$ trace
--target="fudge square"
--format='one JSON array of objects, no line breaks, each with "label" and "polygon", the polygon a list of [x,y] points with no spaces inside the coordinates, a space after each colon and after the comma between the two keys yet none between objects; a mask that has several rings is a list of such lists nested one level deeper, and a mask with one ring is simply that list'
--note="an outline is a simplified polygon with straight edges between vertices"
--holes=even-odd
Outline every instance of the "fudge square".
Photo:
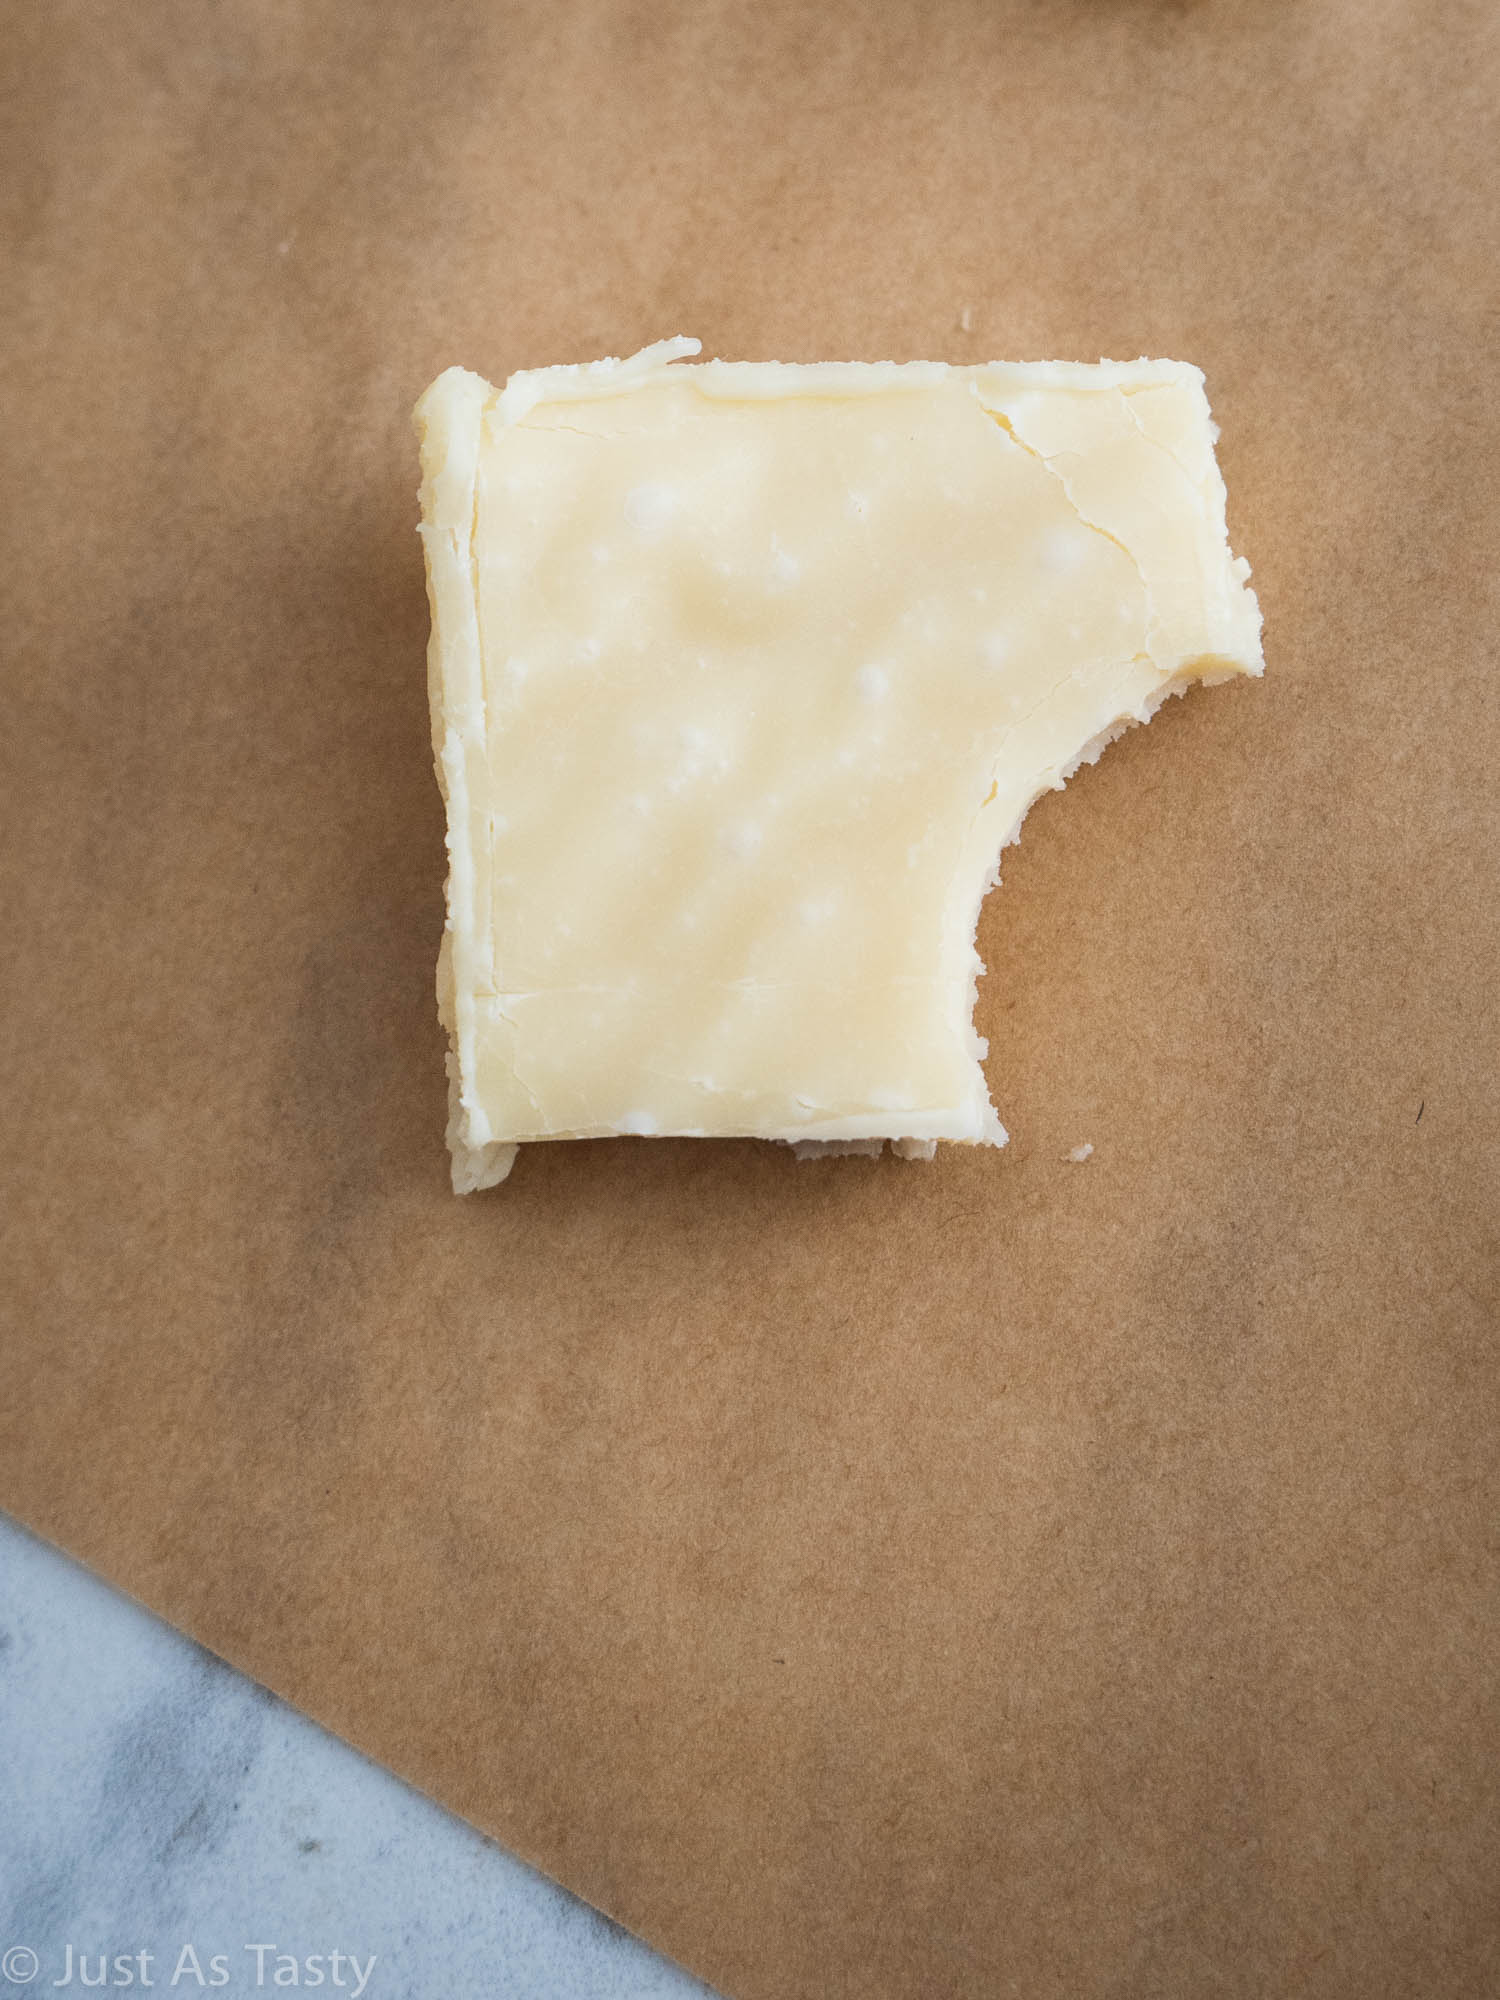
[{"label": "fudge square", "polygon": [[755,1136],[809,1151],[895,1150],[929,1158],[938,1140],[1002,1145],[973,1024],[978,909],[1031,802],[1191,682],[1261,672],[1260,613],[1225,536],[1225,496],[1201,374],[1186,364],[691,363],[699,344],[680,338],[622,360],[519,372],[499,391],[474,373],[449,368],[419,401],[422,525],[432,617],[429,681],[435,760],[447,810],[449,871],[437,998],[448,1035],[453,1186],[463,1193],[504,1178],[521,1143],[608,1135]]}]

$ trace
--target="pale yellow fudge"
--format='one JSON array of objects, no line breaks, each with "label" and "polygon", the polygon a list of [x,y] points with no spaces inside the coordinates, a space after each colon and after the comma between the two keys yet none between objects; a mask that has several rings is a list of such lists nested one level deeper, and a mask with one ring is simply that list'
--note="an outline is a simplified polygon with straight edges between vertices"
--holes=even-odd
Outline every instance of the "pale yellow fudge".
[{"label": "pale yellow fudge", "polygon": [[437,996],[451,1044],[449,1141],[458,1191],[502,1180],[520,1143],[606,1135],[753,1136],[798,1146],[931,1153],[937,1139],[1002,1145],[973,1025],[978,907],[1031,802],[1187,683],[1261,671],[1260,619],[1245,563],[1232,558],[1201,373],[1186,364],[688,364],[698,343],[675,339],[628,359],[518,373],[502,391],[461,368],[443,373],[417,405],[432,633],[429,674],[434,750],[447,809],[449,872]]}]

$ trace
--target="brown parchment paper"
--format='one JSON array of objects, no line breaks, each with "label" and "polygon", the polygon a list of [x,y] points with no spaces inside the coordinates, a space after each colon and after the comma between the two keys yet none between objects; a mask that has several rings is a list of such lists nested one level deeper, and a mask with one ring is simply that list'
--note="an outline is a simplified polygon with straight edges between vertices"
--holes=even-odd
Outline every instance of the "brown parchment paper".
[{"label": "brown parchment paper", "polygon": [[[1495,1447],[1500,1234],[1496,160],[1500,9],[1373,0],[793,0],[788,4],[13,0],[3,8],[4,448],[0,896],[0,1503],[734,1996],[1426,1996],[1500,1991]],[[729,357],[1184,357],[1208,371],[1232,511],[1267,613],[1268,678],[1190,696],[1037,808],[983,919],[980,1026],[1010,1149],[808,1167],[753,1143],[616,1142],[529,1149],[502,1191],[461,1203],[448,1194],[433,974],[444,858],[428,742],[412,400],[451,361],[487,372],[616,352],[683,330]]]}]

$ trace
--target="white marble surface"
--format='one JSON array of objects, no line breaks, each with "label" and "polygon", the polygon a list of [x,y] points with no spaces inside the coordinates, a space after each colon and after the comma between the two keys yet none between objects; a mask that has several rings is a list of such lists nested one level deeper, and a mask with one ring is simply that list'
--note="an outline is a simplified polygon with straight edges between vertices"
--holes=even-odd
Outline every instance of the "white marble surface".
[{"label": "white marble surface", "polygon": [[0,2000],[9,1992],[84,1991],[104,1971],[111,1989],[146,1981],[176,1993],[280,1991],[313,1985],[392,2000],[705,2000],[707,1990],[636,1940],[0,1515]]}]

